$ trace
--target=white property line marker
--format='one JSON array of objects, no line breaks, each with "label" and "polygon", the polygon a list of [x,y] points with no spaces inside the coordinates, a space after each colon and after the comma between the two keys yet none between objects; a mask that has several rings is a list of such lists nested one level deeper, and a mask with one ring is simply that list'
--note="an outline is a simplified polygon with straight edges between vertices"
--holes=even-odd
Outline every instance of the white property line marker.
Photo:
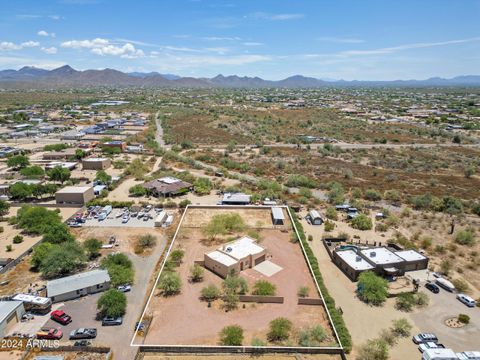
[{"label": "white property line marker", "polygon": [[[286,209],[296,235],[300,244],[304,257],[321,298],[323,305],[328,317],[330,324],[333,329],[339,347],[305,347],[267,346],[234,346],[212,345],[166,345],[134,344],[135,337],[137,336],[138,329],[136,328],[130,344],[130,346],[140,347],[144,346],[154,348],[154,347],[187,348],[191,347],[204,348],[247,349],[245,348],[258,349],[312,349],[339,350],[343,352],[343,348],[336,329],[326,304],[322,293],[317,281],[301,240],[294,220],[288,206],[282,205],[283,206],[277,205],[275,207]],[[159,272],[157,276],[153,287],[139,322],[142,323],[148,307],[156,289],[156,286],[163,271],[165,264],[172,249],[186,214],[189,208],[220,208],[233,209],[237,208],[246,209],[270,209],[273,207],[260,205],[256,206],[249,205],[243,206],[219,205],[187,205],[183,213],[171,243],[168,249]]]}]

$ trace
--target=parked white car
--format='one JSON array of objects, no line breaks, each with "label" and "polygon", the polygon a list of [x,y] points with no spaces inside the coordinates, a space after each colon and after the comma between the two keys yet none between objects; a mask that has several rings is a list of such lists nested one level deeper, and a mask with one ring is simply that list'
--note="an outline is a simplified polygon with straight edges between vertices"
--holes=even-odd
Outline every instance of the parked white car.
[{"label": "parked white car", "polygon": [[459,293],[461,294],[457,294],[456,298],[461,302],[465,304],[466,306],[470,307],[474,307],[476,306],[476,302],[474,299],[467,295],[463,294]]}]

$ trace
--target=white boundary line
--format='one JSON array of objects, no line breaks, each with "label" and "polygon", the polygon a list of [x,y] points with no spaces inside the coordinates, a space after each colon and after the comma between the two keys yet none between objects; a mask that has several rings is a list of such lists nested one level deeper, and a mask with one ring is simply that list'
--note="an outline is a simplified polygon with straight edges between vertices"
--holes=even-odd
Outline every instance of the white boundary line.
[{"label": "white boundary line", "polygon": [[171,243],[168,249],[159,272],[157,276],[153,287],[142,314],[139,323],[143,322],[145,314],[156,289],[156,286],[163,271],[165,264],[172,249],[179,231],[183,222],[185,216],[189,208],[220,208],[233,209],[237,208],[244,209],[270,209],[273,207],[278,207],[286,209],[295,232],[303,252],[305,260],[307,264],[321,298],[325,310],[328,316],[329,322],[333,329],[337,341],[340,346],[338,347],[304,347],[266,346],[234,346],[212,345],[159,345],[133,344],[138,331],[136,328],[129,346],[141,347],[162,348],[162,347],[181,348],[192,348],[196,347],[201,348],[214,348],[237,349],[243,349],[247,348],[258,349],[313,349],[322,350],[320,349],[339,350],[343,351],[343,347],[340,340],[336,329],[326,304],[322,293],[314,274],[303,245],[293,218],[288,206],[283,205],[273,206],[257,205],[259,206],[250,205],[242,206],[220,205],[187,205],[183,213]]}]

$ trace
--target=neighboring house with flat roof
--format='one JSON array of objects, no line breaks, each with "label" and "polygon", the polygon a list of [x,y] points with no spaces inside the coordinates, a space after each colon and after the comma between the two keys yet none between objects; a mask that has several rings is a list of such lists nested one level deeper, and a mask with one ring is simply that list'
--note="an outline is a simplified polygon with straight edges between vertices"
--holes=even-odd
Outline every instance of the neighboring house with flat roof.
[{"label": "neighboring house with flat roof", "polygon": [[47,296],[51,298],[52,302],[59,302],[74,299],[83,296],[107,290],[110,286],[110,278],[107,270],[94,270],[77,274],[70,276],[48,281],[46,286],[47,292]]},{"label": "neighboring house with flat roof", "polygon": [[26,313],[22,301],[0,301],[0,338],[5,337],[13,327],[16,324],[21,321],[22,316]]},{"label": "neighboring house with flat roof", "polygon": [[374,266],[369,263],[369,262],[352,250],[345,250],[341,251],[334,251],[332,254],[332,259],[337,265],[352,281],[356,281],[361,272],[370,270],[374,270]]},{"label": "neighboring house with flat roof", "polygon": [[111,160],[108,158],[98,157],[94,157],[92,158],[86,158],[82,160],[82,169],[85,170],[104,170],[110,167],[111,165]]},{"label": "neighboring house with flat roof", "polygon": [[56,192],[55,196],[57,204],[76,204],[83,205],[95,198],[93,187],[91,186],[66,186]]},{"label": "neighboring house with flat roof", "polygon": [[261,246],[253,239],[247,236],[244,236],[234,241],[230,242],[215,250],[204,254],[204,267],[224,278],[232,272],[236,273],[255,266],[266,260],[266,249]]}]

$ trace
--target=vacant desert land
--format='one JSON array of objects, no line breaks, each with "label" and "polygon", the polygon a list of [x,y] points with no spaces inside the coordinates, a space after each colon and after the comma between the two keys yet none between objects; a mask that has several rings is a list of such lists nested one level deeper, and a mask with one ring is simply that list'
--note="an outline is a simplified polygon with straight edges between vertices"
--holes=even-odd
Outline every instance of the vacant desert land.
[{"label": "vacant desert land", "polygon": [[265,340],[270,321],[279,317],[285,317],[293,322],[295,330],[320,324],[329,334],[324,346],[335,346],[335,339],[323,306],[315,305],[297,305],[298,298],[297,294],[299,287],[306,286],[310,289],[310,298],[320,298],[299,244],[291,242],[291,231],[282,231],[278,229],[263,229],[258,231],[260,236],[260,245],[267,249],[267,259],[283,269],[269,277],[252,268],[241,271],[239,275],[247,280],[250,290],[256,280],[267,280],[276,286],[276,295],[284,297],[284,304],[240,303],[237,309],[227,312],[222,306],[222,300],[215,300],[209,308],[206,302],[201,301],[201,289],[209,284],[214,284],[221,289],[223,279],[206,269],[203,282],[197,283],[189,282],[190,269],[195,261],[203,260],[205,253],[216,249],[227,240],[216,239],[212,241],[205,238],[201,230],[197,226],[201,223],[207,223],[212,216],[219,213],[238,212],[249,226],[260,220],[266,225],[270,215],[270,209],[219,209],[211,208],[206,211],[202,209],[188,209],[180,233],[175,242],[174,247],[185,251],[183,262],[177,269],[182,281],[182,292],[175,296],[163,297],[157,289],[147,309],[146,315],[154,317],[144,343],[146,345],[218,345],[218,334],[223,327],[235,324],[242,326],[245,335],[244,344],[248,346],[254,338]]}]

